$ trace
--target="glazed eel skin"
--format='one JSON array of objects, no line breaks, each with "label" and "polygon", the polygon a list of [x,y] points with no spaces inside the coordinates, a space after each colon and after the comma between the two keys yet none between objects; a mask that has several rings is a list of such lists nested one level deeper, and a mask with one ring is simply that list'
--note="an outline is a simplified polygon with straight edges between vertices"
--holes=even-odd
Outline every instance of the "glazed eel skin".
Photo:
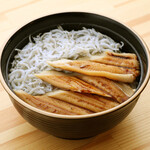
[{"label": "glazed eel skin", "polygon": [[84,115],[99,112],[109,109],[118,105],[119,103],[116,102],[106,98],[94,95],[77,93],[76,92],[66,91],[61,90],[45,94],[46,95],[33,96],[21,90],[14,90],[15,94],[24,101],[32,106],[33,106],[42,110],[53,113],[65,115]]},{"label": "glazed eel skin", "polygon": [[140,73],[139,68],[139,64],[135,55],[133,54],[119,54],[107,52],[108,53],[104,53],[104,56],[100,56],[92,57],[88,60],[68,60],[64,59],[55,61],[47,61],[48,64],[53,67],[58,68],[69,71],[75,72],[86,75],[93,76],[99,76],[114,80],[122,82],[132,83]]}]

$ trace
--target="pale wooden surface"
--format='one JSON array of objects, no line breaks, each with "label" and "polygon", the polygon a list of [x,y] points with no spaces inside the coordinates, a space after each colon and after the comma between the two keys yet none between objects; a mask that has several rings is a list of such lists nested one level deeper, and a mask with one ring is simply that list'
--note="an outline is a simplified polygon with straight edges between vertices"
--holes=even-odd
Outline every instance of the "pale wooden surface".
[{"label": "pale wooden surface", "polygon": [[[81,140],[66,140],[54,137],[43,132],[38,130],[25,121],[18,113],[13,106],[7,94],[4,90],[0,84],[0,150],[68,150],[76,149],[91,150],[150,150],[150,101],[149,99],[150,83],[149,83],[140,98],[137,105],[129,116],[121,123],[114,128],[102,134],[92,138]],[[150,48],[150,0],[0,0],[0,46],[6,41],[7,37],[13,33],[17,28],[22,26],[25,23],[32,20],[42,16],[54,13],[69,11],[83,11],[96,13],[112,17],[123,22],[134,29],[139,35],[141,35]]]}]

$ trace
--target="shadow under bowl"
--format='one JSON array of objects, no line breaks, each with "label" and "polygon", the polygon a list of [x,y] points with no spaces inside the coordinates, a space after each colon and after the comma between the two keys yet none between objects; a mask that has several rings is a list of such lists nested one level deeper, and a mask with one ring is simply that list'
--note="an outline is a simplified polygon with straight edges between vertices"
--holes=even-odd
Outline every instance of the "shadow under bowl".
[{"label": "shadow under bowl", "polygon": [[[149,79],[149,53],[147,47],[139,36],[125,25],[119,22],[107,17],[95,14],[82,12],[69,12],[63,13],[55,14],[43,17],[35,20],[27,24],[18,30],[9,38],[7,42],[4,46],[1,53],[0,63],[1,69],[0,74],[1,82],[3,86],[9,95],[15,107],[21,115],[24,118],[31,124],[39,129],[58,137],[64,138],[75,139],[91,137],[108,130],[115,126],[125,118],[131,111],[134,107],[141,93],[144,89]],[[141,72],[140,76],[137,80],[138,83],[136,91],[133,96],[123,103],[113,108],[106,111],[101,112],[88,115],[75,116],[61,115],[46,112],[33,107],[23,101],[14,94],[12,90],[8,81],[8,75],[10,67],[16,53],[15,48],[23,48],[29,41],[29,36],[35,36],[41,33],[47,32],[58,27],[58,26],[62,26],[66,30],[79,30],[83,27],[89,28],[93,28],[98,31],[109,36],[117,42],[123,41],[124,45],[122,49],[123,52],[130,52],[135,53],[138,57],[140,64]]]}]

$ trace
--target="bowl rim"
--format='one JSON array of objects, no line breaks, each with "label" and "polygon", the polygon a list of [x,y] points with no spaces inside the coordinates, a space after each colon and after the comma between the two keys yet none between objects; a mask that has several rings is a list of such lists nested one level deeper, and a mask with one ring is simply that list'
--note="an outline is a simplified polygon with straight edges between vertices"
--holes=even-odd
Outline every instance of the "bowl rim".
[{"label": "bowl rim", "polygon": [[1,62],[2,54],[5,46],[10,38],[15,34],[16,34],[18,30],[24,27],[28,24],[39,19],[53,15],[67,14],[70,13],[82,13],[96,15],[107,18],[107,19],[115,21],[129,29],[132,33],[134,33],[141,42],[143,45],[146,51],[145,50],[147,57],[148,61],[148,65],[147,67],[148,69],[144,80],[142,84],[139,88],[129,99],[122,103],[117,106],[114,107],[110,109],[104,111],[91,114],[83,115],[65,115],[57,114],[45,111],[32,106],[29,104],[20,99],[17,95],[13,93],[5,82],[5,81],[2,74],[1,65],[0,68],[0,82],[1,82],[3,87],[9,96],[10,96],[16,101],[20,104],[29,109],[33,111],[42,115],[44,115],[48,117],[58,118],[65,119],[81,119],[95,117],[104,115],[115,111],[122,108],[123,107],[131,102],[137,97],[139,96],[142,91],[143,91],[147,84],[149,80],[150,76],[150,56],[149,52],[148,47],[141,37],[130,27],[118,20],[113,18],[114,17],[109,17],[104,15],[88,12],[63,12],[59,13],[56,13],[48,15],[43,16],[30,21],[29,21],[20,27],[14,30],[16,31],[14,32],[10,35],[9,36],[4,43],[1,48],[2,49],[0,52],[0,64]]}]

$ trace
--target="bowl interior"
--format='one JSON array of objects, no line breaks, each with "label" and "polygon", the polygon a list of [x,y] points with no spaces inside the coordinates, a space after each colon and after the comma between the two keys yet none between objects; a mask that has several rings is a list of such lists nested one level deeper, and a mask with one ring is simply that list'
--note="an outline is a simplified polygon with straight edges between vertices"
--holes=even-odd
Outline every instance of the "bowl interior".
[{"label": "bowl interior", "polygon": [[35,20],[29,23],[21,28],[9,39],[4,48],[1,57],[1,69],[3,77],[5,81],[9,87],[11,90],[11,88],[8,81],[8,75],[10,67],[16,53],[15,48],[19,48],[20,49],[24,47],[29,41],[29,36],[34,36],[47,32],[60,26],[65,30],[79,30],[83,28],[83,27],[90,28],[94,28],[95,30],[100,32],[109,36],[117,42],[121,42],[121,40],[124,44],[124,45],[122,49],[123,52],[132,52],[136,54],[137,55],[140,62],[141,71],[141,75],[140,76],[137,80],[137,89],[138,89],[144,80],[146,73],[148,69],[147,67],[148,63],[147,53],[143,44],[136,34],[132,32],[132,31],[122,24],[109,18],[102,16],[94,14],[88,13],[75,12],[69,13],[63,13],[51,15]]}]

